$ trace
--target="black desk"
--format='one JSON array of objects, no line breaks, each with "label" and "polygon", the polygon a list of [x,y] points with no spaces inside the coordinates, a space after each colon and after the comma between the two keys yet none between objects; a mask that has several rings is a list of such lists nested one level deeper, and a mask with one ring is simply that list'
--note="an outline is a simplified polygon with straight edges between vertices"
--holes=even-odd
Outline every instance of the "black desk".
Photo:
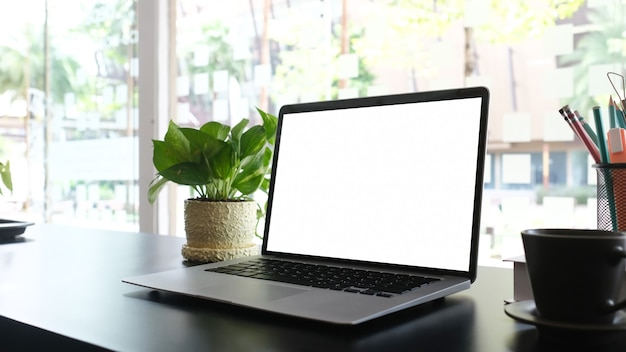
[{"label": "black desk", "polygon": [[[184,239],[157,235],[117,232],[39,224],[31,227],[16,242],[0,243],[0,350],[48,350],[81,351],[105,349],[124,351],[416,351],[524,351],[545,350],[534,326],[517,323],[503,313],[503,301],[512,297],[512,270],[480,267],[477,281],[470,290],[449,297],[444,300],[402,312],[353,328],[331,326],[260,312],[246,310],[193,298],[157,292],[122,283],[120,278],[181,267],[184,263],[179,251]],[[625,350],[621,344],[610,349]]]}]

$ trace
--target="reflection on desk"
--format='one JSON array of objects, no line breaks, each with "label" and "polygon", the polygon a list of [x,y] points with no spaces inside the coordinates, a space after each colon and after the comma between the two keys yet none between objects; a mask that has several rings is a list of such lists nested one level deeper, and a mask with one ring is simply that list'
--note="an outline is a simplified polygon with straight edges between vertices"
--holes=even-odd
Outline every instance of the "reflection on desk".
[{"label": "reflection on desk", "polygon": [[[337,326],[291,318],[259,311],[254,311],[169,293],[145,290],[131,293],[126,297],[154,302],[193,314],[191,319],[185,320],[187,327],[192,329],[199,325],[214,338],[239,336],[240,341],[231,343],[238,344],[237,348],[254,350],[254,346],[282,345],[287,349],[297,346],[297,350],[334,351],[397,351],[408,350],[416,346],[421,346],[427,350],[437,350],[452,351],[464,350],[472,341],[471,329],[474,316],[474,305],[472,300],[466,297],[450,298],[417,307],[355,327]],[[211,315],[213,319],[205,320],[205,314]]]}]

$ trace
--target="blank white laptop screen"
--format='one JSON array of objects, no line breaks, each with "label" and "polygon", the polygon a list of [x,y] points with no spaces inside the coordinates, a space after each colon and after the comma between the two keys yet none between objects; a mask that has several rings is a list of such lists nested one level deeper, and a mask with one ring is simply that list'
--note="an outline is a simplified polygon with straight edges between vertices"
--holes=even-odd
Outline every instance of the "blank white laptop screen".
[{"label": "blank white laptop screen", "polygon": [[481,120],[481,97],[458,99],[284,114],[273,188],[270,222],[266,226],[266,247],[268,251],[462,271],[469,271],[479,148]]}]

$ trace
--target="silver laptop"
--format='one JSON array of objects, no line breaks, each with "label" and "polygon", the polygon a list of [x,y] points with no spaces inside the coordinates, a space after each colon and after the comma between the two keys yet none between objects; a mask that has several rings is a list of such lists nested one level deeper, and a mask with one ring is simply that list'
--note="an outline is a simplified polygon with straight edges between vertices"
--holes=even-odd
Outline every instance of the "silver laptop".
[{"label": "silver laptop", "polygon": [[128,278],[122,281],[153,289],[183,294],[246,307],[331,323],[354,325],[410,307],[432,301],[469,288],[476,276],[489,94],[485,87],[457,89],[286,105],[280,109],[267,213],[261,255],[257,256]]}]

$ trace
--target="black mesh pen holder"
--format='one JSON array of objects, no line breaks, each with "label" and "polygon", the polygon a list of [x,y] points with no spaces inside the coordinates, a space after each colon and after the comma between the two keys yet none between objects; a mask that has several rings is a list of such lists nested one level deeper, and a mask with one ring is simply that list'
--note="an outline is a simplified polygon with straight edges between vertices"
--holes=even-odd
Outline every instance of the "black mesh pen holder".
[{"label": "black mesh pen holder", "polygon": [[616,163],[614,164],[595,164],[591,166],[597,170],[597,227],[602,230],[619,231],[626,231],[626,163]]}]

